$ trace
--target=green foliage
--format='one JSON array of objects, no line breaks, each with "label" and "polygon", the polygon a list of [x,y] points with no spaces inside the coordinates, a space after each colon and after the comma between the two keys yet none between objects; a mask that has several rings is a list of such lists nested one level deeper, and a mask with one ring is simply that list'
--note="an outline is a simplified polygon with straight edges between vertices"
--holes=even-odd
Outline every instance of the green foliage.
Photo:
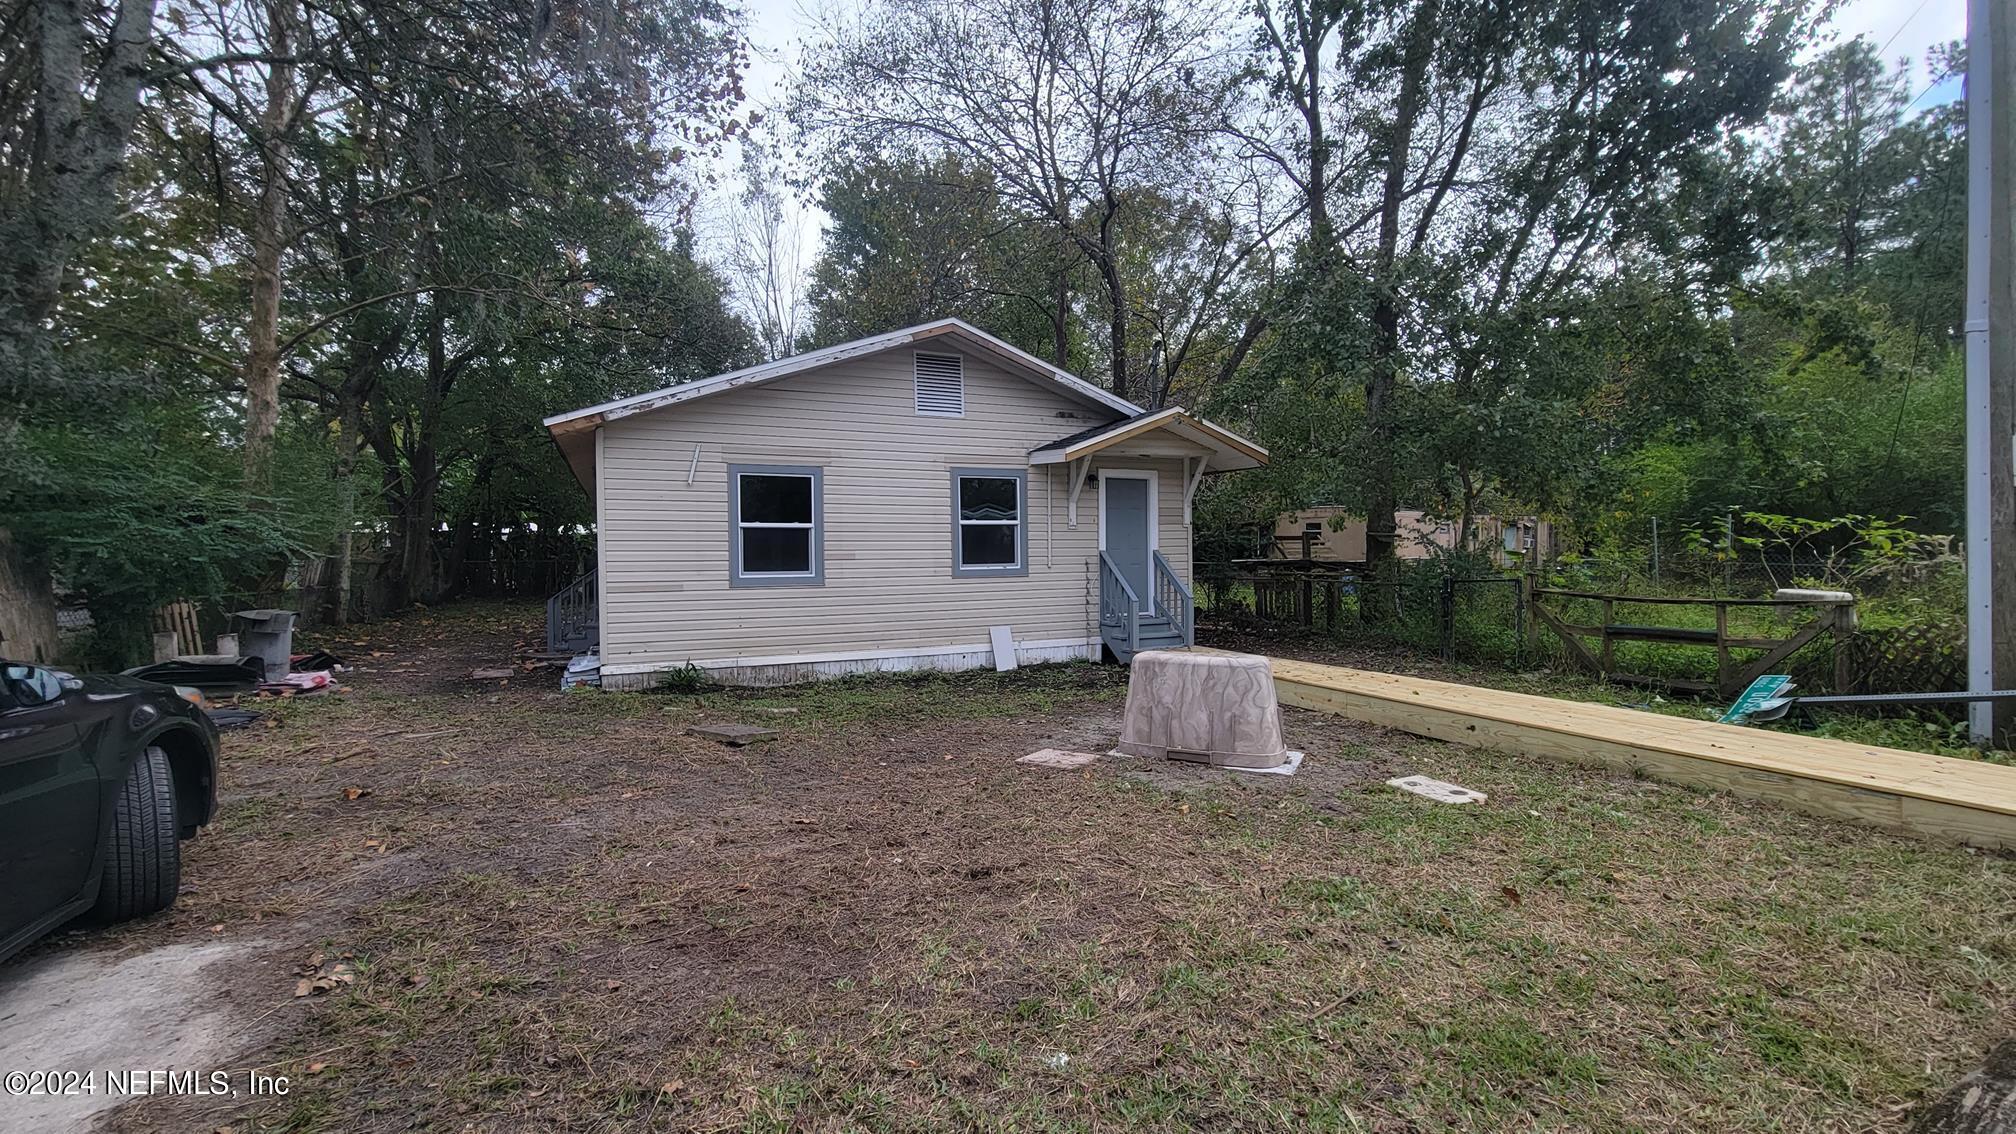
[{"label": "green foliage", "polygon": [[1013,215],[987,173],[956,154],[927,159],[869,154],[831,171],[821,188],[820,204],[830,219],[823,248],[810,278],[811,347],[827,346],[947,316],[962,317],[1041,357],[1054,357],[1054,328],[1042,309],[1028,300],[1051,289],[1053,274],[1069,270],[1054,239],[1044,238]]},{"label": "green foliage", "polygon": [[[593,12],[565,2],[550,11],[471,0],[421,6],[390,3],[271,9],[300,21],[293,81],[303,102],[285,139],[264,138],[264,41],[229,42],[245,28],[267,29],[268,8],[226,3],[199,42],[180,15],[158,26],[163,58],[222,57],[214,66],[162,69],[173,77],[149,93],[127,167],[126,208],[116,229],[76,251],[54,332],[37,340],[35,374],[7,373],[37,396],[0,401],[0,526],[62,529],[60,501],[84,493],[70,528],[28,543],[103,622],[128,616],[158,582],[171,598],[268,588],[285,559],[333,554],[340,535],[371,561],[392,604],[441,598],[456,585],[461,560],[477,552],[573,559],[593,508],[539,424],[543,416],[753,362],[750,332],[725,309],[721,279],[700,263],[673,207],[689,197],[689,150],[714,147],[741,127],[736,15],[713,0],[662,0]],[[285,181],[279,324],[282,380],[274,500],[247,501],[238,490],[247,354],[247,252],[273,153]],[[138,545],[123,576],[108,561],[124,539]],[[155,546],[187,557],[181,571],[162,571]],[[168,526],[160,540],[139,539],[157,516]]]},{"label": "green foliage", "polygon": [[682,666],[664,671],[658,675],[655,687],[658,691],[679,694],[690,694],[703,692],[717,687],[710,673],[700,666],[689,663]]},{"label": "green foliage", "polygon": [[36,436],[52,476],[48,490],[17,495],[7,503],[11,526],[26,545],[40,550],[59,579],[90,607],[98,634],[94,649],[102,662],[132,664],[142,659],[151,610],[172,599],[218,600],[238,592],[249,569],[274,568],[301,549],[306,517],[286,511],[279,501],[250,501],[240,491],[234,453],[163,444],[142,435],[111,437],[62,432]]},{"label": "green foliage", "polygon": [[1802,564],[1811,564],[1816,575],[1773,580],[1776,585],[1811,582],[1834,588],[1852,587],[1858,579],[1932,557],[1944,549],[1945,540],[1916,532],[1904,526],[1905,516],[1891,521],[1864,515],[1850,515],[1821,520],[1754,512],[1742,513],[1743,532],[1735,537],[1735,546],[1761,552],[1767,568],[1775,562],[1787,564],[1789,571],[1797,571]]}]

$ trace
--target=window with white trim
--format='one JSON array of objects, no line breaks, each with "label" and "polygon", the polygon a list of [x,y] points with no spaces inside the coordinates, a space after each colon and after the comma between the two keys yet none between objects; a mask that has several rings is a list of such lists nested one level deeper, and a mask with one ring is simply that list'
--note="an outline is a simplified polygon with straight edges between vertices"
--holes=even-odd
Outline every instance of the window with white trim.
[{"label": "window with white trim", "polygon": [[1025,521],[1026,471],[1010,469],[953,469],[952,474],[952,526],[954,575],[959,576],[1009,575],[1027,574]]},{"label": "window with white trim", "polygon": [[914,354],[913,371],[915,406],[917,414],[932,416],[964,416],[964,390],[963,359],[956,355],[940,355],[918,352]]},{"label": "window with white trim", "polygon": [[823,583],[822,531],[823,519],[821,470],[815,467],[789,466],[730,465],[731,584],[739,586],[786,585],[815,585]]}]

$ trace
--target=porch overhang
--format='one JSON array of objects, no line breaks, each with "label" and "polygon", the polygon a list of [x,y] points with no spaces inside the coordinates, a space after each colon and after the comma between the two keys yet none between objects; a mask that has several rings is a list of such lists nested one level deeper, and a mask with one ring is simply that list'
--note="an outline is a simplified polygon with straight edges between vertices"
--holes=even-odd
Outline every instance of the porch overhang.
[{"label": "porch overhang", "polygon": [[1200,461],[1195,467],[1198,475],[1256,468],[1270,463],[1267,450],[1219,426],[1189,413],[1179,406],[1134,416],[1068,436],[1033,450],[1029,457],[1030,465],[1069,464],[1095,456],[1120,457],[1177,457]]}]

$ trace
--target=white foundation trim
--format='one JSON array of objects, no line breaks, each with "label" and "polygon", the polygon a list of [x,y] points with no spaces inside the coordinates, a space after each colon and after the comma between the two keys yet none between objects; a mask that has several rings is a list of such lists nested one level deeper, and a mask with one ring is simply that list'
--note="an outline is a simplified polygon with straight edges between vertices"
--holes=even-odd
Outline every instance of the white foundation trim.
[{"label": "white foundation trim", "polygon": [[[993,650],[991,642],[970,643],[878,650],[698,659],[605,665],[600,670],[605,676],[662,672],[680,668],[689,664],[708,670],[773,666],[817,665],[840,662],[908,660],[971,654],[985,654],[988,665],[992,666]],[[1015,642],[1018,660],[1027,663],[1031,652],[1065,652],[1063,657],[1084,657],[1087,650],[1100,644],[1097,638],[1065,638],[1045,640],[1024,640]]]}]

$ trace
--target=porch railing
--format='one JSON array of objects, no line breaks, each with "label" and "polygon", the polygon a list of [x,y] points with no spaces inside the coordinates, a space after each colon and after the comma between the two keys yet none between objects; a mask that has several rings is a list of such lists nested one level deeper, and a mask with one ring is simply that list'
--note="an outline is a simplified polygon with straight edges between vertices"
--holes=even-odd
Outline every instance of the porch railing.
[{"label": "porch railing", "polygon": [[547,649],[553,653],[585,651],[599,645],[599,570],[590,570],[547,600]]},{"label": "porch railing", "polygon": [[1172,629],[1181,636],[1185,645],[1194,644],[1194,596],[1159,550],[1152,553],[1153,567],[1153,598],[1155,613],[1168,621]]},{"label": "porch railing", "polygon": [[1100,551],[1100,629],[1115,653],[1124,657],[1133,653],[1139,640],[1139,598],[1108,553]]}]

